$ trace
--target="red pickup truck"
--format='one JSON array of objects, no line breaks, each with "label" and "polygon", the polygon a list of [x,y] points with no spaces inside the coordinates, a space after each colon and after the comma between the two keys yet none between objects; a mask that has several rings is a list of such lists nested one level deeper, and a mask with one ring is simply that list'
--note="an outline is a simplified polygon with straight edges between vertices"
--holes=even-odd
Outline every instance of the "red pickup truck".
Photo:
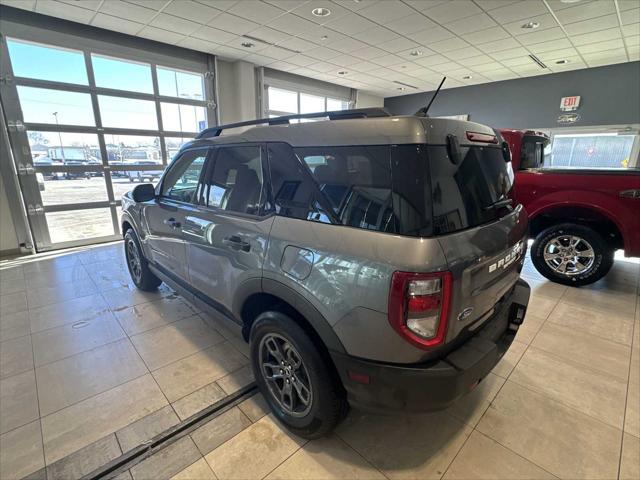
[{"label": "red pickup truck", "polygon": [[606,275],[612,265],[615,250],[624,248],[625,256],[640,256],[640,168],[615,169],[551,168],[546,167],[544,150],[549,143],[549,137],[538,131],[500,130],[505,141],[509,144],[515,176],[514,200],[524,206],[530,218],[530,237],[535,239],[531,251],[532,262],[538,271],[550,280],[567,285],[580,286],[592,283]]}]

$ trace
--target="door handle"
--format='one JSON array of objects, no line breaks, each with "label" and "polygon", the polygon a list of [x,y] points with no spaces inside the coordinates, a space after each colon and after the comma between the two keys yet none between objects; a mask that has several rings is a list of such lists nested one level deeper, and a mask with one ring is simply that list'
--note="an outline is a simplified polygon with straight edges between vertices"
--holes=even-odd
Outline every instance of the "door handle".
[{"label": "door handle", "polygon": [[174,229],[180,228],[181,227],[181,223],[175,220],[175,218],[171,217],[171,218],[163,220],[163,224],[167,225]]},{"label": "door handle", "polygon": [[222,243],[226,245],[235,250],[241,250],[245,252],[249,252],[251,247],[248,242],[242,240],[239,236],[235,235],[231,235],[231,236],[223,238]]}]

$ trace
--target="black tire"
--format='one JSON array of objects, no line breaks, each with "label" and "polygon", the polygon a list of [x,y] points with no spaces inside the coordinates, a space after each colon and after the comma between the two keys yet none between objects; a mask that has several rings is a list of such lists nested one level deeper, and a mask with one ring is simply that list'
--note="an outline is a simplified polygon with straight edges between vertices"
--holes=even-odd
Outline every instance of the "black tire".
[{"label": "black tire", "polygon": [[[144,256],[137,236],[133,229],[129,228],[124,235],[124,242],[127,267],[134,283],[138,289],[145,291],[154,291],[159,287],[162,282],[149,268],[147,260]],[[133,259],[136,254],[139,262],[139,270],[133,265],[136,263]]]},{"label": "black tire", "polygon": [[[346,396],[339,380],[335,377],[311,339],[299,325],[287,315],[276,311],[268,311],[259,315],[252,326],[250,337],[251,362],[257,385],[276,416],[287,428],[297,435],[307,439],[319,438],[328,434],[340,423],[348,410]],[[293,375],[306,380],[310,387],[310,404],[307,412],[298,412],[296,416],[288,411],[281,405],[274,392],[277,386],[271,388],[269,384],[274,385],[274,380],[267,380],[261,354],[266,341],[275,338],[281,338],[293,347],[295,354],[299,354],[304,371],[304,375],[299,368],[293,370]],[[291,389],[295,381],[291,376]]]},{"label": "black tire", "polygon": [[[588,227],[569,223],[563,223],[549,228],[541,232],[536,238],[531,249],[531,258],[536,269],[544,276],[550,280],[561,284],[573,286],[584,286],[595,282],[605,276],[612,267],[614,259],[614,251],[607,243],[600,234]],[[579,271],[575,268],[571,272],[561,273],[562,266],[554,268],[561,254],[553,260],[551,251],[557,252],[555,245],[565,246],[570,238],[582,240],[574,252],[578,251],[579,262],[586,267],[583,271]],[[576,266],[575,262],[570,261],[564,266],[565,271]],[[591,253],[586,247],[590,247],[593,252],[593,257],[579,257]],[[568,252],[568,258],[577,258]],[[547,251],[548,260],[544,258]]]}]

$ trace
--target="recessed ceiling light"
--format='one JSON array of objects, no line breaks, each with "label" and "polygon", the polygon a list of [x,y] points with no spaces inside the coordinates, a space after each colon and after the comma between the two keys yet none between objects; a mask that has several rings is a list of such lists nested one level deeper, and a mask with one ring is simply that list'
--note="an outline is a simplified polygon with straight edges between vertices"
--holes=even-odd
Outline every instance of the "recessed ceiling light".
[{"label": "recessed ceiling light", "polygon": [[572,3],[576,3],[580,1],[581,0],[560,0],[561,3],[571,4]]},{"label": "recessed ceiling light", "polygon": [[318,7],[313,9],[312,12],[313,15],[319,17],[326,17],[330,15],[332,11],[327,8],[322,7]]},{"label": "recessed ceiling light", "polygon": [[422,51],[418,50],[412,50],[410,53],[411,56],[420,56],[424,53]]},{"label": "recessed ceiling light", "polygon": [[534,29],[539,27],[540,25],[540,23],[539,22],[535,22],[531,21],[533,22],[528,22],[522,25],[521,28],[526,29]]},{"label": "recessed ceiling light", "polygon": [[474,78],[471,76],[473,75],[466,75],[462,77],[462,79],[467,80]]},{"label": "recessed ceiling light", "polygon": [[242,42],[241,45],[242,47],[247,48],[251,48],[255,46],[255,44],[251,42]]},{"label": "recessed ceiling light", "polygon": [[320,37],[321,42],[322,41],[326,41],[328,38],[328,36],[326,35],[324,35]]},{"label": "recessed ceiling light", "polygon": [[406,90],[405,89],[405,87],[397,87],[397,90],[402,91]]},{"label": "recessed ceiling light", "polygon": [[347,75],[348,73],[349,72],[342,70],[344,71],[338,71],[337,74],[340,75]]},{"label": "recessed ceiling light", "polygon": [[561,65],[566,64],[570,62],[568,59],[560,59],[555,62],[556,64]]}]

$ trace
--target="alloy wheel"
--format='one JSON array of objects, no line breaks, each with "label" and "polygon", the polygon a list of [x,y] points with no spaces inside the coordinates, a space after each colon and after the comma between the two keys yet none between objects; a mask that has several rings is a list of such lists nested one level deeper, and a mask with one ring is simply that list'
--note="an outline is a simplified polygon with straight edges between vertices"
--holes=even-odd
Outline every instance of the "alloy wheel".
[{"label": "alloy wheel", "polygon": [[141,281],[142,273],[142,268],[141,261],[137,246],[133,240],[134,239],[127,239],[127,260],[130,272],[134,280],[138,283]]},{"label": "alloy wheel", "polygon": [[303,417],[309,412],[312,406],[312,389],[309,374],[302,358],[297,350],[288,339],[282,336],[271,332],[263,337],[259,346],[259,358],[261,371],[272,397],[284,412],[294,417]]},{"label": "alloy wheel", "polygon": [[586,273],[594,266],[595,260],[595,253],[591,244],[581,237],[573,235],[561,235],[552,239],[545,245],[543,257],[547,265],[556,273],[567,276],[572,276]]}]

